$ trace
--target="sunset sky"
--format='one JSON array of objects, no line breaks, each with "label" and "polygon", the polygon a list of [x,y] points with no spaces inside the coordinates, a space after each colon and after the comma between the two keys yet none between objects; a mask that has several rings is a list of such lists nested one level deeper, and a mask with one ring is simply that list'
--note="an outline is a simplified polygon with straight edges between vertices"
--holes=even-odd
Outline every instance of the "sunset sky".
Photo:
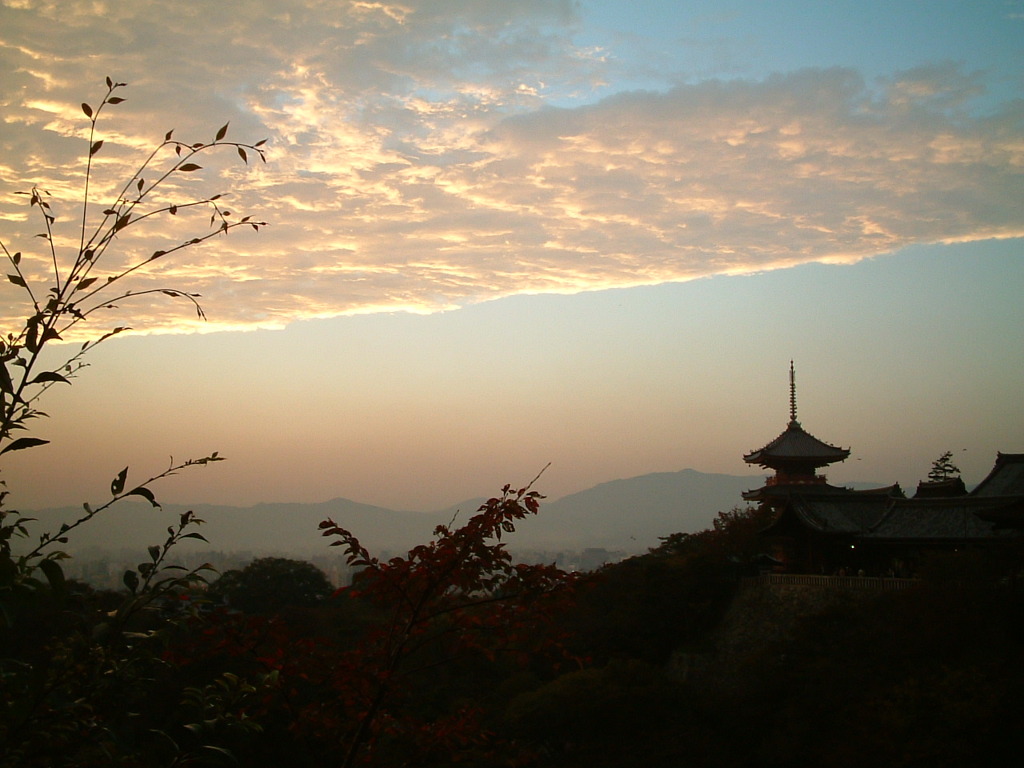
[{"label": "sunset sky", "polygon": [[[248,0],[218,3],[195,0],[0,0],[0,237],[45,293],[47,257],[39,245],[40,219],[15,192],[38,185],[51,190],[61,247],[74,250],[88,125],[80,102],[99,103],[106,75],[126,83],[125,102],[103,111],[93,190],[104,204],[170,128],[182,141],[208,141],[229,121],[229,140],[266,141],[267,164],[225,153],[182,181],[181,196],[224,194],[232,210],[269,223],[257,233],[239,230],[162,262],[133,285],[201,292],[206,321],[175,299],[129,304],[88,324],[78,341],[126,322],[136,330],[100,345],[73,386],[51,389],[34,433],[53,444],[3,457],[12,504],[29,508],[100,500],[125,463],[137,481],[160,471],[168,461],[218,451],[230,460],[168,481],[156,490],[165,501],[239,504],[347,498],[397,508],[431,510],[529,480],[550,461],[538,489],[554,498],[612,479],[683,469],[750,474],[741,456],[774,438],[788,422],[788,368],[795,359],[800,421],[816,437],[852,449],[851,459],[828,472],[831,481],[916,484],[946,449],[971,483],[983,478],[998,452],[1024,452],[1024,0],[864,0],[850,1],[526,0]],[[107,255],[106,270],[137,253],[204,233],[204,219],[167,216]],[[29,312],[17,286],[0,287],[0,316],[6,336]]]}]

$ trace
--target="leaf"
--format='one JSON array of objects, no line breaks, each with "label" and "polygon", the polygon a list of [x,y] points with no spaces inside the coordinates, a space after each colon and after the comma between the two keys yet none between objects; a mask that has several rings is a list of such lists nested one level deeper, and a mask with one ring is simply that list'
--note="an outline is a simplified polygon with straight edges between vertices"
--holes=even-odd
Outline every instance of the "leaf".
[{"label": "leaf", "polygon": [[37,315],[27,321],[26,326],[25,347],[34,354],[39,351],[38,332],[38,325],[41,318]]},{"label": "leaf", "polygon": [[50,382],[61,382],[69,384],[71,383],[67,378],[60,374],[55,372],[42,372],[35,377],[29,384],[36,384]]},{"label": "leaf", "polygon": [[173,129],[172,129],[165,134],[165,141],[170,141],[171,138],[173,133]]},{"label": "leaf", "polygon": [[9,281],[14,284],[24,288],[27,288],[25,281],[20,275],[12,274],[7,275]]},{"label": "leaf", "polygon": [[80,281],[76,287],[78,291],[84,290],[96,282],[98,278],[94,277],[90,277],[88,278],[84,278]]},{"label": "leaf", "polygon": [[237,151],[243,162],[247,163],[247,157],[246,153],[242,147],[237,147]]},{"label": "leaf", "polygon": [[65,577],[62,569],[56,561],[49,558],[45,558],[38,565],[45,575],[52,589],[56,592],[62,592],[66,585]]},{"label": "leaf", "polygon": [[93,110],[89,104],[83,102],[81,105],[82,110],[87,117],[92,118],[93,114]]},{"label": "leaf", "polygon": [[127,492],[125,496],[137,495],[142,497],[149,501],[153,507],[160,508],[160,506],[151,490],[143,486],[139,486]]},{"label": "leaf", "polygon": [[133,570],[126,570],[123,575],[122,580],[126,587],[133,593],[137,590],[139,583],[138,575]]},{"label": "leaf", "polygon": [[20,263],[22,255],[20,251],[13,254],[12,259],[13,264],[16,266]]},{"label": "leaf", "polygon": [[225,123],[218,131],[216,135],[215,141],[219,141],[223,139],[226,135],[229,123]]},{"label": "leaf", "polygon": [[6,363],[0,358],[0,392],[8,394],[14,394],[14,387],[13,382],[7,369]]},{"label": "leaf", "polygon": [[125,467],[111,483],[111,493],[114,497],[120,495],[123,491],[128,471],[128,467]]},{"label": "leaf", "polygon": [[192,172],[201,169],[200,165],[193,163],[185,163],[178,168],[179,171],[186,172]]},{"label": "leaf", "polygon": [[113,81],[111,77],[110,76],[106,76],[105,81],[106,84],[109,90],[113,88]]},{"label": "leaf", "polygon": [[125,98],[121,97],[112,97],[107,100],[107,103],[114,105],[119,104],[125,101]]},{"label": "leaf", "polygon": [[90,156],[95,155],[103,145],[103,140],[96,140],[92,145],[89,152]]},{"label": "leaf", "polygon": [[49,443],[50,441],[38,438],[28,437],[23,437],[15,440],[0,451],[0,454],[6,453],[10,451],[21,450]]},{"label": "leaf", "polygon": [[159,558],[160,554],[160,549],[157,545],[152,545],[148,547],[148,552],[150,557],[152,561],[156,562]]}]

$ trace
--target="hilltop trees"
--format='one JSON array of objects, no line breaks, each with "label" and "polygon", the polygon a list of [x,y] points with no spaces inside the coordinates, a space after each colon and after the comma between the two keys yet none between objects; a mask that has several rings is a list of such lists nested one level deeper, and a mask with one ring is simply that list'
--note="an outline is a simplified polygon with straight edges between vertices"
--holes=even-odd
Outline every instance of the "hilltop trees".
[{"label": "hilltop trees", "polygon": [[290,606],[311,606],[325,599],[334,591],[325,574],[311,563],[287,558],[275,557],[263,557],[253,561],[243,569],[227,571],[211,586],[211,592],[226,599],[231,607],[250,613],[273,613]]}]

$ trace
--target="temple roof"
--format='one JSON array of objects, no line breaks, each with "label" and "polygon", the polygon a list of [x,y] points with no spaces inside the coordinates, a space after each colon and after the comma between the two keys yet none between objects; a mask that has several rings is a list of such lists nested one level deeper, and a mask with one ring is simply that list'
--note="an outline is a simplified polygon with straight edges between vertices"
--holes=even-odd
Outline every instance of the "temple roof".
[{"label": "temple roof", "polygon": [[911,499],[889,498],[879,495],[853,494],[843,495],[791,496],[786,506],[772,524],[761,533],[765,535],[784,535],[796,526],[826,534],[851,536],[858,539],[881,540],[915,540],[952,541],[990,539],[1014,535],[1011,529],[1020,525],[1007,525],[1006,520],[1019,521],[1024,513],[1024,504],[966,497],[943,499]]},{"label": "temple roof", "polygon": [[995,464],[989,474],[970,494],[975,497],[1008,496],[1015,496],[1024,495],[1024,454],[1006,454],[999,452]]},{"label": "temple roof", "polygon": [[1013,534],[998,529],[990,516],[1007,508],[1005,504],[994,504],[985,500],[960,496],[947,499],[910,499],[895,502],[881,519],[861,536],[866,539],[896,540],[907,539],[947,541],[990,539]]},{"label": "temple roof", "polygon": [[816,438],[803,429],[799,422],[791,420],[785,431],[762,448],[744,455],[744,462],[773,468],[780,463],[803,463],[824,466],[833,462],[845,460],[850,454],[850,450],[828,444]]},{"label": "temple roof", "polygon": [[893,499],[881,494],[862,494],[850,491],[844,494],[815,494],[811,496],[796,494],[792,495],[782,513],[763,533],[769,535],[780,533],[794,523],[802,527],[832,534],[859,535],[881,520],[893,503]]},{"label": "temple roof", "polygon": [[1024,528],[1024,454],[999,454],[994,468],[985,481],[969,494],[958,492],[950,496],[926,495],[907,499],[896,486],[868,491],[855,491],[824,486],[792,486],[779,496],[784,503],[774,522],[761,533],[769,535],[785,535],[799,529],[866,540],[890,541],[911,540],[945,542],[989,540],[1018,536]]}]

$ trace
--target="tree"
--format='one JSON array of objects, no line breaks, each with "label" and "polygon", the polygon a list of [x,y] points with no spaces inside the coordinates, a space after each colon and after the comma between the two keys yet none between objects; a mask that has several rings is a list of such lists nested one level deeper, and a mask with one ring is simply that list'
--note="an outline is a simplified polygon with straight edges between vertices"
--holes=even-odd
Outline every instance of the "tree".
[{"label": "tree", "polygon": [[952,452],[947,451],[934,461],[928,475],[929,481],[936,482],[946,481],[959,476],[961,471],[952,461]]},{"label": "tree", "polygon": [[[170,181],[202,169],[195,160],[202,154],[231,147],[247,163],[250,152],[265,160],[262,141],[250,145],[226,140],[227,123],[218,130],[213,141],[188,143],[176,140],[170,130],[121,187],[114,199],[103,204],[93,200],[90,188],[94,180],[94,159],[102,150],[105,140],[97,138],[99,118],[104,109],[126,101],[118,92],[127,85],[107,78],[105,94],[95,108],[86,102],[80,106],[89,123],[79,218],[70,223],[70,238],[60,225],[51,194],[37,187],[21,193],[42,218],[42,255],[19,251],[0,238],[0,250],[11,265],[8,281],[20,289],[27,305],[27,318],[20,329],[5,329],[0,336],[0,454],[42,446],[49,441],[32,435],[17,436],[46,414],[38,408],[39,399],[55,384],[69,384],[84,365],[84,356],[99,343],[130,329],[117,325],[68,354],[62,364],[43,369],[43,350],[62,340],[87,321],[122,302],[159,295],[185,299],[203,317],[199,296],[170,286],[138,291],[123,286],[158,260],[193,247],[242,225],[258,229],[262,224],[247,216],[237,219],[218,202],[223,195],[179,200],[164,192]],[[111,500],[95,508],[85,503],[82,517],[61,527],[57,534],[42,533],[38,545],[15,559],[11,552],[12,539],[27,537],[30,520],[2,508],[8,492],[0,490],[0,598],[15,583],[32,586],[33,571],[42,570],[51,583],[60,583],[59,560],[66,556],[52,545],[65,543],[69,533],[125,496],[139,496],[158,507],[150,485],[187,467],[222,460],[216,453],[204,458],[175,463],[139,485],[128,485],[128,466],[111,481]],[[139,259],[105,270],[123,237],[136,228],[161,217],[173,217],[192,208],[210,211],[210,224],[206,232],[187,238]],[[58,247],[62,241],[78,243],[67,254]]]},{"label": "tree", "polygon": [[369,601],[381,610],[381,618],[354,648],[340,657],[335,668],[335,682],[341,695],[335,699],[343,711],[332,713],[331,722],[345,723],[343,765],[347,767],[372,758],[385,764],[396,759],[393,750],[425,756],[454,755],[472,747],[479,748],[483,738],[475,709],[465,703],[420,721],[410,702],[417,680],[439,666],[479,658],[492,664],[501,657],[528,661],[528,654],[560,649],[559,639],[545,630],[571,597],[574,577],[552,566],[515,564],[501,542],[502,535],[513,532],[517,521],[538,512],[540,496],[531,485],[515,490],[505,485],[500,496],[489,499],[461,528],[443,525],[435,529],[435,539],[385,563],[371,556],[354,535],[329,519],[320,524],[324,536],[336,538],[332,546],[344,546],[349,564],[363,569],[354,585],[341,593],[345,598]]},{"label": "tree", "polygon": [[[132,712],[152,692],[145,686],[162,674],[161,649],[174,623],[160,618],[188,613],[173,607],[194,583],[204,580],[208,565],[189,570],[170,563],[169,553],[182,539],[203,539],[194,529],[202,522],[190,510],[169,525],[165,542],[148,548],[148,559],[124,573],[125,594],[115,610],[69,594],[59,562],[68,556],[60,548],[74,531],[125,497],[137,496],[160,508],[151,485],[184,469],[222,460],[218,453],[175,463],[138,484],[128,484],[128,466],[111,479],[109,500],[97,505],[84,504],[80,516],[27,544],[32,520],[4,507],[9,492],[0,479],[0,679],[0,765],[90,765],[142,758],[141,734],[154,732],[155,722],[133,721]],[[0,330],[0,455],[44,445],[49,441],[31,434],[31,427],[45,415],[38,403],[51,386],[70,384],[85,364],[84,357],[98,344],[129,329],[121,325],[97,334],[53,365],[42,354],[56,342],[69,341],[79,327],[119,304],[158,295],[184,299],[203,318],[198,296],[171,286],[133,291],[130,280],[157,261],[243,226],[260,227],[251,217],[236,218],[218,202],[222,195],[181,199],[173,183],[201,169],[199,155],[230,148],[246,163],[250,154],[264,159],[262,143],[248,144],[226,140],[228,125],[221,126],[211,142],[182,143],[169,131],[112,198],[102,204],[93,199],[94,158],[103,151],[105,140],[98,137],[98,119],[105,109],[122,103],[125,84],[106,78],[106,91],[97,106],[80,105],[89,127],[79,214],[65,227],[51,193],[37,187],[21,193],[41,218],[41,231],[35,239],[43,253],[24,252],[0,238],[0,251],[10,266],[7,278],[25,300],[25,321],[19,326]],[[129,233],[153,221],[192,210],[209,211],[211,224],[204,231],[137,258],[130,249],[120,263],[113,257]],[[25,633],[39,626],[49,627],[27,644]],[[60,622],[39,624],[41,617],[59,614]],[[191,226],[189,217],[181,217],[181,226]],[[176,744],[167,736],[162,749]]]},{"label": "tree", "polygon": [[229,605],[248,613],[274,613],[290,606],[306,606],[313,605],[327,598],[334,590],[326,575],[313,564],[298,560],[276,557],[267,557],[254,560],[242,570],[228,571],[210,587],[212,592],[227,599]]}]

